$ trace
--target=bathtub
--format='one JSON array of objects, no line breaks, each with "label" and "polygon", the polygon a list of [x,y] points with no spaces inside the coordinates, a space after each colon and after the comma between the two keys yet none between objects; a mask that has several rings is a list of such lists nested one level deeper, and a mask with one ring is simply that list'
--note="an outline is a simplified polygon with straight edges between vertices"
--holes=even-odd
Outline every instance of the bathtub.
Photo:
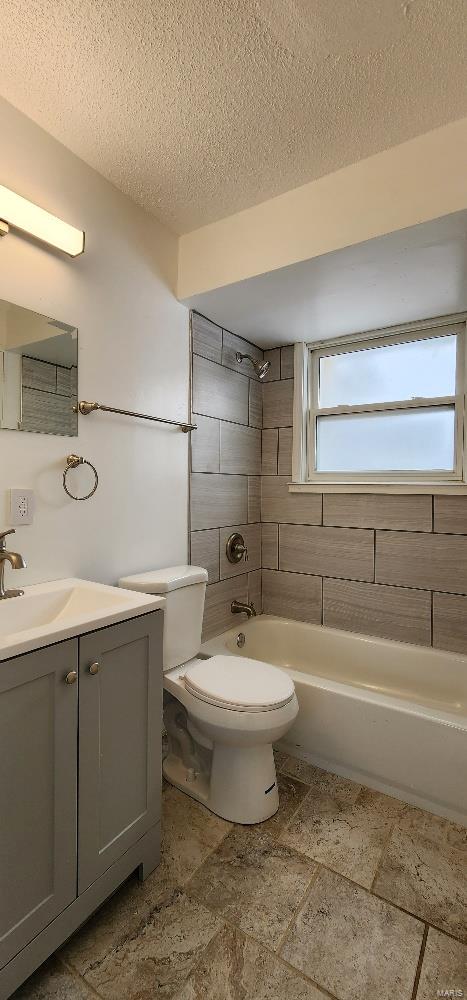
[{"label": "bathtub", "polygon": [[467,657],[440,651],[297,622],[266,615],[243,622],[202,645],[201,653],[209,656],[217,654],[240,655],[269,662],[284,669],[294,681],[299,704],[298,718],[280,745],[283,750],[326,769],[467,825]]}]

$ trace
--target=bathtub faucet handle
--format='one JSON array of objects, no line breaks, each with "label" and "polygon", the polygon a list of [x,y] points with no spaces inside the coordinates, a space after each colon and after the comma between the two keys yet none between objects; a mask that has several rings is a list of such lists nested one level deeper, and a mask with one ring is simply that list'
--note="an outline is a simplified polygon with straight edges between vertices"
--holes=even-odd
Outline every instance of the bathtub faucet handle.
[{"label": "bathtub faucet handle", "polygon": [[239,532],[234,532],[229,537],[226,544],[226,553],[228,561],[234,564],[239,562],[243,559],[248,562],[248,551],[247,546],[243,537]]}]

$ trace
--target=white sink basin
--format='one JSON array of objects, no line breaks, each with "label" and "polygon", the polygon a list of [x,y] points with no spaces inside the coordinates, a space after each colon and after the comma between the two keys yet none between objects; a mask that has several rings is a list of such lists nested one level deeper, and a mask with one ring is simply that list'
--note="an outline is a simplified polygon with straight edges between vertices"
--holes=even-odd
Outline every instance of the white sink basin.
[{"label": "white sink basin", "polygon": [[120,621],[164,607],[165,601],[163,597],[151,596],[110,586],[77,579],[66,579],[27,587],[23,596],[0,601],[0,660]]}]

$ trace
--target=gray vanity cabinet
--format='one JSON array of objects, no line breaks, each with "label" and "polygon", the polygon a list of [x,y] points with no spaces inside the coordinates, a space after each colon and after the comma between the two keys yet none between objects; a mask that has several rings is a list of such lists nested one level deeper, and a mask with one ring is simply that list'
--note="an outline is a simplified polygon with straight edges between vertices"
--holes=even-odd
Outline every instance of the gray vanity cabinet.
[{"label": "gray vanity cabinet", "polygon": [[161,779],[160,738],[162,720],[162,673],[151,668],[151,664],[162,662],[162,614],[149,614],[84,636],[80,641],[79,764],[78,888],[80,893],[86,889],[136,841],[158,822],[160,809]]},{"label": "gray vanity cabinet", "polygon": [[160,862],[160,829],[163,611],[157,610],[0,663],[0,1000],[4,1000],[93,913],[98,906],[136,869],[143,880]]},{"label": "gray vanity cabinet", "polygon": [[50,647],[17,657],[0,664],[0,969],[76,898],[77,769],[76,748],[78,717],[78,685],[70,671],[76,671],[78,640],[69,640]]}]

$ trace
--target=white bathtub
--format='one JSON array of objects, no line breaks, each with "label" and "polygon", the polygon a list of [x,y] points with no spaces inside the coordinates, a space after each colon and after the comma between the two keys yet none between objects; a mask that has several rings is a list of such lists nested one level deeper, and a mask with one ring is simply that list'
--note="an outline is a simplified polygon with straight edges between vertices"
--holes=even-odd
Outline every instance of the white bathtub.
[{"label": "white bathtub", "polygon": [[[282,743],[284,750],[324,768],[460,822],[467,823],[467,658],[446,652],[384,640],[263,615],[240,623],[202,646],[202,653],[241,655],[279,665],[294,679],[299,704],[298,718]],[[236,641],[242,632],[246,643],[239,649]]]}]

